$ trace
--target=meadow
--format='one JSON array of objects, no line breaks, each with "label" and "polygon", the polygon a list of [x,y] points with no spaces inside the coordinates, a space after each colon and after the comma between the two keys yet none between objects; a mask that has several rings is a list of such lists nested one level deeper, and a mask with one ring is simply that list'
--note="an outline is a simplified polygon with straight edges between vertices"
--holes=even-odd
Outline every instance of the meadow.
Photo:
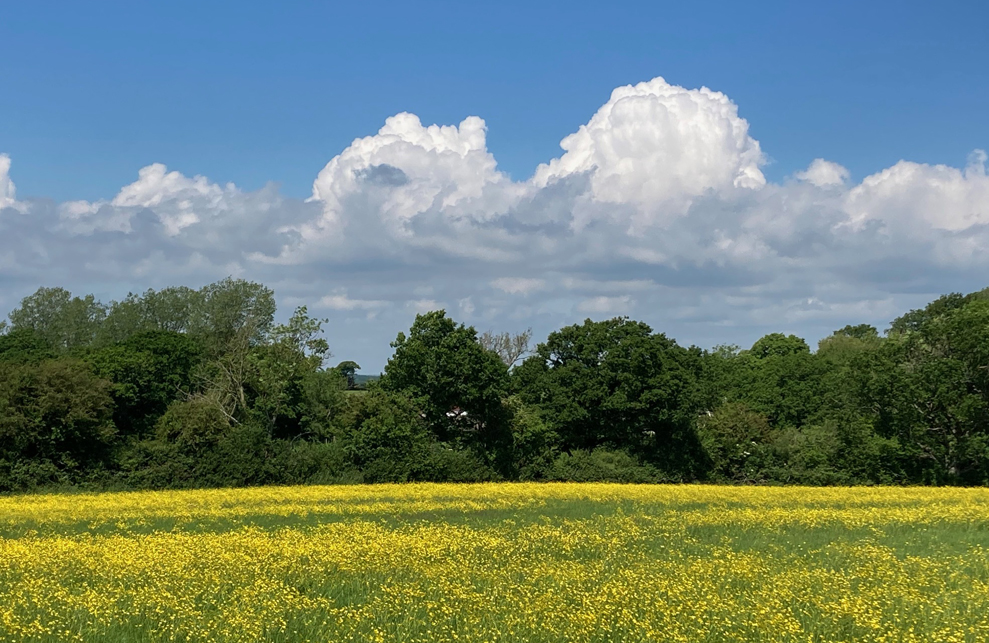
[{"label": "meadow", "polygon": [[263,488],[75,495],[35,495],[0,497],[0,641],[280,641],[536,642],[543,641],[987,641],[989,632],[989,490],[952,488],[824,488],[492,483]]}]

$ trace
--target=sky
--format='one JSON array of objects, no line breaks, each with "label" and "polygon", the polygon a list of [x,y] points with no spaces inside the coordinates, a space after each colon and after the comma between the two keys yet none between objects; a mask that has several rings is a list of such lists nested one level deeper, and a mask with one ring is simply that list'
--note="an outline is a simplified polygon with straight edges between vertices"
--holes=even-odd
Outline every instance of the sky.
[{"label": "sky", "polygon": [[531,326],[537,339],[566,324],[621,315],[642,320],[686,345],[750,344],[767,332],[794,332],[812,343],[849,322],[885,326],[897,315],[945,293],[989,286],[989,188],[984,150],[989,148],[989,5],[980,2],[678,3],[595,2],[403,3],[248,2],[37,2],[5,5],[0,22],[0,309],[8,310],[40,286],[59,285],[109,301],[131,292],[177,284],[198,286],[230,275],[264,282],[275,289],[283,317],[302,304],[327,321],[327,337],[336,356],[378,372],[390,354],[388,343],[422,311],[438,307],[480,330],[518,331]]}]

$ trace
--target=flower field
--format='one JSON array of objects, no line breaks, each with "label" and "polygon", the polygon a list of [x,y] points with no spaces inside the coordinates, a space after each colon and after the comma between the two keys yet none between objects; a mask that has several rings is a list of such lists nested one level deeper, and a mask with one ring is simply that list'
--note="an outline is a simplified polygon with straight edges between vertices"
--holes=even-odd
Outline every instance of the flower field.
[{"label": "flower field", "polygon": [[420,484],[0,497],[0,641],[575,641],[989,641],[989,490],[930,488],[752,488],[701,486],[629,486],[598,484]]}]

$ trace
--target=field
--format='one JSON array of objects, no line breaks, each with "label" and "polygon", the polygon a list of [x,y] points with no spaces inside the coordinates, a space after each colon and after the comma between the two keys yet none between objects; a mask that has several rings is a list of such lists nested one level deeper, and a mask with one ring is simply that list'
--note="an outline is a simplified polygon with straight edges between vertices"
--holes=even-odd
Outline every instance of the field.
[{"label": "field", "polygon": [[487,484],[281,488],[0,498],[0,641],[474,641],[989,641],[989,490],[918,488],[742,488],[703,486],[627,486],[596,484]]}]

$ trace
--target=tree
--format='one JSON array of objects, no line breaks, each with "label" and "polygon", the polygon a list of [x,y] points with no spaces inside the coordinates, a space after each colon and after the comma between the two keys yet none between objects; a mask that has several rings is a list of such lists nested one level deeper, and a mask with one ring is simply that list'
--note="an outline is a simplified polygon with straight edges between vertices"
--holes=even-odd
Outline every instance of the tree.
[{"label": "tree", "polygon": [[0,335],[0,362],[21,363],[38,363],[44,360],[55,356],[54,351],[40,334],[31,328],[22,328]]},{"label": "tree", "polygon": [[[226,342],[224,351],[209,361],[201,372],[204,396],[216,404],[229,421],[235,424],[249,423],[260,427],[274,438],[293,438],[307,432],[302,426],[304,417],[311,417],[304,408],[306,392],[320,390],[319,395],[325,398],[328,392],[318,388],[331,383],[324,377],[317,377],[329,353],[327,341],[321,336],[323,321],[309,317],[306,307],[299,307],[287,324],[272,326],[261,339],[256,336],[257,327],[253,324],[243,324]],[[336,391],[340,389],[339,379],[333,374],[332,388]]]},{"label": "tree", "polygon": [[820,381],[827,366],[812,353],[804,340],[796,336],[773,333],[758,340],[749,351],[742,352],[732,370],[730,380],[726,382],[726,397],[731,401],[743,402],[751,409],[768,417],[772,426],[778,429],[785,426],[800,427],[821,408]]},{"label": "tree", "polygon": [[74,297],[67,289],[41,287],[33,294],[23,299],[20,306],[9,314],[12,331],[26,329],[34,330],[53,349],[63,352],[78,347],[92,344],[106,315],[106,307],[89,294],[82,298]]},{"label": "tree", "polygon": [[878,432],[884,437],[896,439],[903,449],[909,474],[915,480],[938,483],[985,483],[989,478],[989,300],[973,297],[968,302],[938,314],[917,318],[909,330],[891,335],[873,359],[862,387],[863,400],[873,411]]},{"label": "tree", "polygon": [[361,469],[367,482],[402,482],[422,479],[424,464],[429,457],[430,448],[435,439],[416,405],[405,396],[376,389],[356,399],[344,422],[345,448],[355,465]]},{"label": "tree", "polygon": [[99,376],[113,382],[114,422],[122,435],[147,436],[172,402],[187,398],[194,392],[195,384],[193,375],[203,359],[202,347],[194,340],[184,334],[155,330],[131,335],[126,341],[96,350],[85,357]]},{"label": "tree", "polygon": [[696,466],[699,452],[694,429],[697,357],[662,334],[654,334],[648,325],[624,317],[600,322],[587,321],[554,332],[514,372],[515,389],[523,401],[542,409],[545,420],[559,436],[561,449],[591,451],[599,447],[628,449],[664,466],[669,470],[689,470]]},{"label": "tree", "polygon": [[510,448],[511,438],[502,401],[508,391],[508,371],[506,365],[493,353],[484,349],[478,342],[475,328],[456,323],[441,310],[417,316],[407,336],[401,332],[391,346],[396,350],[387,363],[380,385],[386,390],[404,393],[417,402],[423,411],[427,424],[438,440],[475,449],[493,459],[503,460]]},{"label": "tree", "polygon": [[[249,349],[245,382],[249,415],[252,421],[265,429],[272,437],[295,438],[306,432],[301,426],[306,404],[305,395],[307,391],[313,391],[317,375],[321,373],[324,362],[330,355],[327,341],[322,336],[322,324],[326,321],[310,317],[305,306],[297,308],[287,324],[281,324],[273,327],[266,342]],[[342,387],[340,378],[332,374],[332,389],[337,393]],[[319,382],[328,383],[326,377]]]},{"label": "tree", "polygon": [[559,436],[544,420],[540,412],[536,407],[525,404],[519,397],[513,395],[506,399],[505,403],[510,415],[510,422],[513,441],[513,457],[519,478],[523,480],[533,480],[546,479],[559,452]]},{"label": "tree", "polygon": [[713,412],[702,415],[698,425],[699,440],[711,462],[711,472],[717,479],[744,482],[756,481],[764,476],[767,446],[772,441],[772,431],[767,417],[749,409],[742,403],[727,403]]},{"label": "tree", "polygon": [[360,365],[353,361],[347,361],[342,362],[335,367],[335,370],[346,379],[347,387],[351,389],[355,388],[356,384],[355,378],[356,376],[356,371],[360,370]]},{"label": "tree", "polygon": [[156,424],[156,434],[161,441],[175,445],[183,452],[193,455],[201,454],[205,450],[212,448],[230,431],[231,426],[227,418],[214,403],[204,396],[196,396],[187,400],[174,402],[160,418]]},{"label": "tree", "polygon": [[209,349],[215,354],[221,354],[231,348],[239,350],[244,346],[252,346],[262,343],[273,326],[276,307],[273,291],[260,284],[239,279],[227,278],[218,282],[204,286],[190,303],[194,304],[189,325],[190,334],[201,336]]},{"label": "tree", "polygon": [[158,291],[150,289],[144,293],[141,299],[141,313],[145,324],[154,330],[185,333],[190,332],[195,314],[201,308],[204,291],[209,292],[208,287],[200,291],[182,286],[178,287],[168,287]]},{"label": "tree", "polygon": [[0,489],[23,488],[46,483],[79,481],[85,473],[107,462],[116,431],[112,421],[112,400],[110,394],[110,383],[95,376],[87,364],[71,359],[47,360],[39,364],[0,364]]},{"label": "tree", "polygon": [[502,361],[511,369],[517,362],[530,352],[530,344],[532,336],[532,330],[530,328],[520,333],[514,334],[507,332],[495,334],[490,331],[485,332],[477,339],[482,347],[497,354]]},{"label": "tree", "polygon": [[796,354],[809,353],[810,349],[805,340],[794,335],[784,335],[781,333],[771,333],[757,340],[750,350],[750,354],[759,359],[763,359],[772,356],[783,357]]},{"label": "tree", "polygon": [[966,297],[959,292],[943,295],[923,308],[910,311],[892,321],[889,331],[890,334],[899,334],[918,330],[934,319],[960,307],[964,305]]}]

